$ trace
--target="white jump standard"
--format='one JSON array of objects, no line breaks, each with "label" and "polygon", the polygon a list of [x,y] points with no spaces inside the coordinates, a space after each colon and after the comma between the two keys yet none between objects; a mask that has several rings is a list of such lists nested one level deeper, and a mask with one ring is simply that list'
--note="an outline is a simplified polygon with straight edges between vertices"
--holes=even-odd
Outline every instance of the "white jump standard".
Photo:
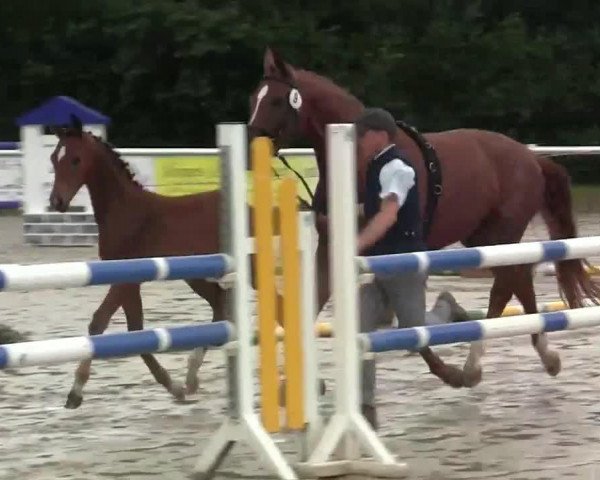
[{"label": "white jump standard", "polygon": [[[335,387],[335,413],[326,427],[321,439],[306,463],[297,467],[303,476],[362,475],[366,477],[395,478],[403,477],[408,473],[406,464],[397,462],[362,415],[360,410],[359,387],[361,357],[358,338],[358,297],[357,226],[355,213],[356,197],[356,185],[354,135],[354,125],[334,124],[327,127],[327,156],[335,161],[329,161],[328,190],[330,210],[329,225],[331,240],[330,245],[334,316],[334,351],[336,368]],[[373,460],[361,459],[360,447],[372,456]],[[335,460],[331,458],[337,450],[342,452],[342,458]],[[344,163],[341,169],[344,173],[339,175],[339,161]]]}]

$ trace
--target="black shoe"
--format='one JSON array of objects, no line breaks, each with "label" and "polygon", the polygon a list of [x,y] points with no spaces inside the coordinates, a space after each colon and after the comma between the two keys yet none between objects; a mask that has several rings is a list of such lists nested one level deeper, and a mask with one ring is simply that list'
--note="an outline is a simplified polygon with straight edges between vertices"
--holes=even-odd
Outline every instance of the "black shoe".
[{"label": "black shoe", "polygon": [[379,430],[378,429],[377,414],[376,407],[370,405],[362,404],[361,407],[362,414],[375,431]]},{"label": "black shoe", "polygon": [[449,291],[444,291],[437,297],[436,303],[442,301],[443,301],[449,304],[451,311],[451,322],[462,322],[470,320],[468,313],[464,308],[460,306],[453,295]]}]

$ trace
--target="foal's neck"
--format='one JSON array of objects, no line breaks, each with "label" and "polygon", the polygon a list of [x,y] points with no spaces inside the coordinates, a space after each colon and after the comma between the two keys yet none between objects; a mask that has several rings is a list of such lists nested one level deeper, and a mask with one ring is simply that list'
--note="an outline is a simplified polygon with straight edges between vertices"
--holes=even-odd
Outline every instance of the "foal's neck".
[{"label": "foal's neck", "polygon": [[129,178],[125,172],[118,170],[113,159],[101,157],[97,159],[94,171],[87,183],[96,222],[99,227],[106,226],[112,216],[123,216],[128,213],[141,209],[145,206],[144,198],[146,192]]}]

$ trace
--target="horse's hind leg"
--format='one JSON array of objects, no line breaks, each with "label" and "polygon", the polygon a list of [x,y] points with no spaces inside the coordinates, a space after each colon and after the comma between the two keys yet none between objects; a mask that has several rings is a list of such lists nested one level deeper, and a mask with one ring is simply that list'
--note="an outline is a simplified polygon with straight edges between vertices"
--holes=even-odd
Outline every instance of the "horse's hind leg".
[{"label": "horse's hind leg", "polygon": [[[202,280],[191,280],[187,281],[192,290],[207,301],[211,307],[213,312],[212,322],[225,319],[225,299],[226,291],[221,288],[217,283],[213,283]],[[199,387],[198,372],[203,362],[207,349],[205,348],[196,348],[189,354],[186,377],[186,392],[190,394],[196,393]]]},{"label": "horse's hind leg", "polygon": [[[95,335],[102,334],[108,326],[112,317],[120,306],[120,285],[114,285],[110,287],[108,292],[101,304],[94,313],[88,327],[88,331],[89,335]],[[82,360],[78,366],[75,373],[75,379],[66,401],[65,408],[73,409],[79,407],[83,400],[83,388],[89,379],[92,360]]]},{"label": "horse's hind leg", "polygon": [[[533,283],[532,267],[529,264],[515,267],[513,279],[513,286],[514,292],[524,309],[525,314],[532,314],[537,313],[537,307]],[[532,345],[537,352],[547,373],[552,376],[556,376],[560,372],[561,366],[560,357],[557,351],[549,349],[548,344],[547,333],[531,334]]]},{"label": "horse's hind leg", "polygon": [[[143,330],[143,311],[139,284],[125,284],[121,286],[122,290],[122,306],[125,312],[128,330],[133,331]],[[172,381],[170,375],[158,361],[153,354],[141,354],[142,358],[157,382],[162,385],[177,399],[185,399],[185,390],[183,386]]]}]

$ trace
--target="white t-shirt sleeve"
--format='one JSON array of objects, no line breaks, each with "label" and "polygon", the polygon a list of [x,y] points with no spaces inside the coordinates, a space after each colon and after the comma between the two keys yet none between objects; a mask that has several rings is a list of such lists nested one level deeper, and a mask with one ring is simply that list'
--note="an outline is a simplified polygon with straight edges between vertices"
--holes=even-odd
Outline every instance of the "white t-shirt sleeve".
[{"label": "white t-shirt sleeve", "polygon": [[388,163],[381,169],[379,178],[382,189],[380,195],[382,199],[387,197],[392,193],[396,195],[400,207],[403,205],[410,190],[415,184],[415,175],[414,170],[407,165],[401,160],[397,158]]}]

